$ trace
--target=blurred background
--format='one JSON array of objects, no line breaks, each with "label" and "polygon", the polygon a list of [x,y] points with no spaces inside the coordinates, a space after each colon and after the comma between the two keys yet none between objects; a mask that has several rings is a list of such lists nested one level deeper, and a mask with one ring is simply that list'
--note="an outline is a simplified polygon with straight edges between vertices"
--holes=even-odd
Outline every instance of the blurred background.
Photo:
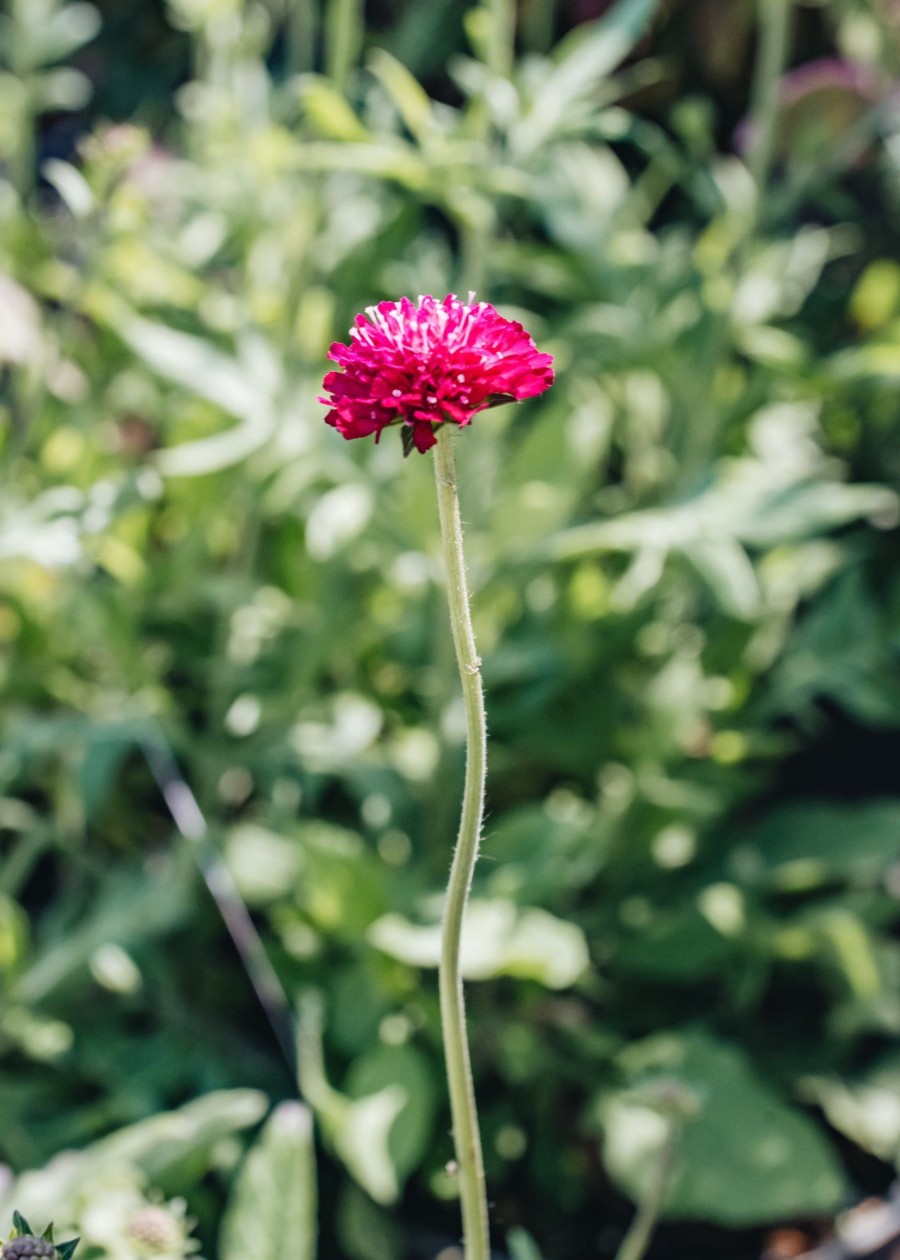
[{"label": "blurred background", "polygon": [[[526,325],[559,369],[546,398],[483,415],[457,443],[491,731],[488,820],[469,924],[470,1021],[497,1250],[521,1260],[613,1257],[636,1208],[663,1211],[652,1260],[755,1260],[809,1249],[846,1205],[887,1190],[900,1157],[900,606],[897,391],[900,368],[900,9],[895,0],[371,0],[7,0],[0,31],[0,1231],[16,1208],[84,1235],[84,1258],[188,1255],[192,1228],[206,1256],[230,1260],[450,1260],[459,1231],[437,1015],[436,928],[460,799],[463,729],[444,606],[431,466],[388,434],[381,444],[342,442],[316,402],[329,346],[366,304],[400,295],[474,291]],[[299,1019],[301,1096],[299,1108],[289,1023]]]}]

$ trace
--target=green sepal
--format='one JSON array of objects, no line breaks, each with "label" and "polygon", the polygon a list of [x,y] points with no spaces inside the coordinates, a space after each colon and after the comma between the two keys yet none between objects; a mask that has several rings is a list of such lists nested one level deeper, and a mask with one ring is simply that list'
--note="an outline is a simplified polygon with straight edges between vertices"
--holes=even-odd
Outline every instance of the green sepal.
[{"label": "green sepal", "polygon": [[414,448],[414,431],[412,425],[403,424],[400,431],[404,458],[408,457]]},{"label": "green sepal", "polygon": [[22,1215],[17,1211],[13,1211],[13,1226],[17,1236],[34,1236],[31,1227]]},{"label": "green sepal", "polygon": [[50,1222],[41,1236],[42,1239],[47,1241],[53,1244],[53,1223]]},{"label": "green sepal", "polygon": [[56,1249],[62,1260],[72,1260],[72,1257],[81,1239],[77,1237],[62,1243],[56,1245]]}]

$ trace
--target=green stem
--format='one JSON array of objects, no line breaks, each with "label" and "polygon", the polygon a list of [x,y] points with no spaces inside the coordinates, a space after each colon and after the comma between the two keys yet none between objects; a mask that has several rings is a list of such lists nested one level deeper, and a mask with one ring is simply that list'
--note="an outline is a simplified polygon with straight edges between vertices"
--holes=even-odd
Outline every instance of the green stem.
[{"label": "green stem", "polygon": [[780,84],[788,59],[792,0],[759,0],[759,48],[755,65],[750,114],[752,129],[752,146],[748,159],[749,168],[757,187],[757,202],[761,201],[771,170],[776,130],[781,107]]},{"label": "green stem", "polygon": [[676,1127],[674,1123],[663,1147],[647,1194],[639,1204],[633,1221],[617,1253],[615,1260],[643,1260],[656,1230],[673,1169],[676,1140]]},{"label": "green stem", "polygon": [[364,28],[362,0],[330,0],[325,14],[325,49],[326,73],[340,91],[346,91],[351,73],[362,46]]},{"label": "green stem", "polygon": [[466,1031],[463,987],[460,966],[460,950],[463,921],[479,845],[483,813],[486,764],[486,720],[482,683],[470,612],[451,427],[443,424],[438,430],[435,452],[435,474],[451,626],[466,710],[467,748],[465,780],[461,820],[451,869],[444,912],[439,980],[441,1019],[462,1210],[465,1260],[489,1260],[490,1249],[487,1206],[479,1127]]},{"label": "green stem", "polygon": [[515,29],[515,7],[514,0],[486,0],[490,18],[490,32],[487,51],[487,64],[490,71],[497,76],[509,77],[513,69]]},{"label": "green stem", "polygon": [[288,9],[286,35],[288,69],[291,74],[307,73],[314,69],[318,19],[315,0],[293,0]]},{"label": "green stem", "polygon": [[524,44],[530,50],[545,54],[552,47],[555,31],[557,0],[524,0],[522,7],[522,31]]}]

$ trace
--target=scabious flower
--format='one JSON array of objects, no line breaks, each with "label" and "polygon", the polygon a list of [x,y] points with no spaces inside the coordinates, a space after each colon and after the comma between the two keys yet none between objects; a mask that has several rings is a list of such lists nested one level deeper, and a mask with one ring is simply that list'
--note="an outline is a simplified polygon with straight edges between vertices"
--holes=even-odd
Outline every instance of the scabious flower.
[{"label": "scabious flower", "polygon": [[467,426],[475,414],[499,403],[522,400],[543,393],[553,382],[552,356],[539,352],[522,324],[502,317],[489,303],[475,303],[472,293],[465,304],[452,294],[440,301],[431,296],[419,297],[417,305],[405,297],[398,302],[384,301],[356,317],[349,345],[335,342],[328,356],[344,370],[328,372],[322,385],[328,396],[318,399],[331,408],[325,420],[348,440],[374,434],[377,443],[384,428],[400,424],[407,454],[413,445],[423,453],[436,444],[435,428],[447,422]]}]

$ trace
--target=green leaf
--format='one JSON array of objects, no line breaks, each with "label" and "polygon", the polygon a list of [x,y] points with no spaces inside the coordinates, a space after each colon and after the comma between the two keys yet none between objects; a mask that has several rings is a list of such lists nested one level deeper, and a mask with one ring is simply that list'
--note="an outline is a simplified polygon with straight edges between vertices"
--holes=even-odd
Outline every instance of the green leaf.
[{"label": "green leaf", "polygon": [[743,547],[733,538],[721,533],[716,537],[697,538],[689,541],[683,548],[683,554],[706,582],[721,609],[737,619],[749,621],[758,617],[763,608],[759,586],[754,569]]},{"label": "green leaf", "polygon": [[113,331],[154,371],[191,392],[205,398],[227,414],[239,418],[242,423],[210,437],[184,443],[158,453],[157,462],[162,473],[173,476],[199,476],[233,466],[257,451],[269,441],[276,429],[274,396],[278,386],[278,367],[260,343],[249,340],[240,346],[240,356],[232,357],[215,348],[203,338],[177,331],[130,314],[120,312]]},{"label": "green leaf", "polygon": [[312,1118],[308,1109],[298,1102],[284,1102],[275,1109],[239,1171],[224,1216],[220,1239],[220,1260],[245,1260],[250,1255],[256,1260],[314,1260],[316,1249],[316,1184]]},{"label": "green leaf", "polygon": [[43,109],[72,111],[82,109],[91,98],[92,90],[91,80],[79,70],[69,67],[62,67],[44,72],[36,79],[34,88],[35,94]]},{"label": "green leaf", "polygon": [[345,142],[314,141],[298,146],[298,160],[306,169],[325,171],[348,171],[395,181],[409,189],[422,190],[428,185],[430,172],[428,166],[411,146],[399,141],[386,138],[380,141],[366,144]]},{"label": "green leaf", "polygon": [[833,880],[873,883],[880,879],[885,869],[897,860],[900,831],[900,800],[889,798],[857,804],[840,805],[815,801],[796,802],[771,811],[754,824],[738,831],[732,849],[732,866],[747,878],[760,878],[786,890],[805,890]]},{"label": "green leaf", "polygon": [[42,63],[47,64],[65,59],[96,36],[101,28],[100,13],[90,4],[76,0],[60,7],[42,27],[40,49]]},{"label": "green leaf", "polygon": [[75,1238],[55,1245],[61,1260],[71,1260],[80,1242],[80,1238]]},{"label": "green leaf", "polygon": [[830,479],[800,481],[759,495],[758,501],[744,517],[737,517],[737,531],[743,540],[754,546],[768,546],[790,540],[800,540],[824,534],[849,522],[881,514],[889,518],[897,509],[898,500],[893,491],[883,486],[862,484],[846,485]]},{"label": "green leaf", "polygon": [[322,1049],[321,1002],[319,995],[311,991],[302,998],[299,1016],[298,1059],[300,1085],[305,1097],[314,1108],[323,1133],[340,1160],[358,1183],[377,1203],[388,1204],[395,1202],[399,1195],[400,1187],[389,1149],[390,1130],[408,1100],[406,1090],[395,1083],[353,1101],[332,1087],[325,1074]]},{"label": "green leaf", "polygon": [[84,758],[78,772],[78,784],[81,792],[86,818],[91,821],[95,818],[114,785],[117,774],[132,745],[127,739],[113,736],[107,739],[96,738],[89,741],[85,750]]},{"label": "green leaf", "polygon": [[348,1182],[341,1192],[335,1216],[335,1228],[339,1244],[349,1260],[395,1260],[406,1252],[405,1233],[397,1214],[376,1204],[353,1182]]},{"label": "green leaf", "polygon": [[822,1108],[830,1124],[858,1145],[880,1159],[898,1166],[900,1162],[900,1053],[893,1051],[885,1054],[870,1068],[860,1075],[847,1079],[831,1076],[818,1076],[804,1079],[801,1085],[803,1094]]},{"label": "green leaf", "polygon": [[0,893],[0,977],[16,972],[25,960],[28,944],[28,917],[18,904],[4,893]]},{"label": "green leaf", "polygon": [[350,1173],[376,1202],[386,1204],[394,1203],[399,1196],[400,1186],[390,1153],[390,1137],[394,1124],[407,1103],[407,1091],[403,1086],[393,1083],[373,1094],[347,1104],[334,1114],[330,1127],[335,1151]]},{"label": "green leaf", "polygon": [[224,852],[225,860],[241,895],[253,907],[265,905],[283,898],[296,888],[307,861],[301,845],[295,837],[284,836],[251,822],[237,824],[228,835]]},{"label": "green leaf", "polygon": [[645,32],[659,7],[660,0],[618,0],[603,18],[578,28],[556,47],[553,69],[532,100],[529,111],[515,129],[512,142],[520,152],[533,153],[567,124],[576,103],[599,85],[625,58]]},{"label": "green leaf", "polygon": [[76,220],[86,219],[96,207],[96,200],[92,190],[82,174],[73,165],[58,159],[49,159],[42,164],[41,171],[45,178],[57,191],[68,209]]},{"label": "green leaf", "polygon": [[46,1204],[68,1204],[74,1196],[85,1191],[106,1173],[130,1164],[137,1165],[152,1183],[191,1161],[192,1175],[209,1166],[210,1151],[222,1140],[259,1122],[267,1109],[268,1101],[262,1092],[246,1089],[211,1091],[175,1111],[159,1113],[120,1129],[80,1151],[67,1153],[41,1170],[23,1172],[0,1197],[0,1216],[10,1210],[13,1202],[22,1202],[31,1209],[46,1210]]},{"label": "green leaf", "polygon": [[527,1231],[520,1227],[516,1227],[507,1233],[507,1244],[510,1255],[510,1260],[542,1260],[542,1255],[535,1241]]},{"label": "green leaf", "polygon": [[655,982],[689,983],[720,975],[723,967],[734,951],[733,945],[716,930],[694,905],[680,908],[666,907],[656,913],[651,922],[623,940],[616,952],[616,965],[625,977],[639,975]]},{"label": "green leaf", "polygon": [[221,352],[204,339],[168,328],[133,315],[116,328],[117,333],[155,372],[208,399],[227,413],[241,417],[250,417],[260,400],[258,384],[235,359]]},{"label": "green leaf", "polygon": [[[507,901],[476,901],[469,904],[463,930],[461,968],[466,979],[487,979],[502,975],[533,979],[549,988],[560,989],[573,985],[587,969],[590,960],[585,936],[580,928],[537,908],[520,908]],[[441,926],[417,926],[397,914],[389,914],[372,923],[368,937],[375,947],[395,958],[417,967],[437,967],[440,958]]]},{"label": "green leaf", "polygon": [[75,927],[47,941],[16,981],[14,996],[25,1003],[36,1003],[47,997],[87,966],[95,951],[108,943],[124,945],[168,932],[185,917],[188,891],[194,868],[194,855],[182,848],[175,863],[165,871],[165,877],[149,878],[144,868],[125,867],[109,877],[91,914]]},{"label": "green leaf", "polygon": [[21,1213],[20,1214],[17,1210],[13,1212],[13,1226],[19,1235],[33,1236],[33,1232],[30,1225]]},{"label": "green leaf", "polygon": [[433,1069],[429,1061],[412,1046],[389,1046],[381,1045],[354,1063],[345,1083],[345,1093],[357,1100],[391,1086],[400,1086],[406,1094],[405,1103],[388,1133],[388,1153],[399,1182],[403,1183],[419,1165],[430,1146],[437,1103]]},{"label": "green leaf", "polygon": [[673,1218],[700,1219],[735,1229],[803,1216],[830,1215],[843,1201],[848,1188],[839,1160],[816,1125],[800,1110],[790,1105],[759,1077],[741,1051],[726,1043],[699,1031],[655,1036],[630,1046],[619,1058],[629,1088],[603,1093],[594,1110],[602,1129],[604,1162],[613,1180],[638,1203],[644,1200],[671,1132],[671,1120],[647,1099],[646,1087],[654,1082],[675,1082],[701,1101],[695,1115],[685,1118],[677,1140],[673,1176],[664,1202],[664,1215]]},{"label": "green leaf", "polygon": [[368,64],[371,71],[389,94],[410,134],[420,141],[424,140],[433,128],[432,108],[430,98],[418,81],[402,63],[383,49],[376,49],[371,53]]},{"label": "green leaf", "polygon": [[577,29],[559,43],[553,55],[559,71],[565,69],[571,74],[575,73],[591,79],[614,69],[631,51],[647,30],[660,5],[660,0],[618,0],[602,18],[584,28]]},{"label": "green leaf", "polygon": [[318,134],[326,139],[352,143],[357,142],[364,143],[372,138],[344,97],[326,78],[315,75],[303,76],[299,84],[301,100],[307,119]]}]

